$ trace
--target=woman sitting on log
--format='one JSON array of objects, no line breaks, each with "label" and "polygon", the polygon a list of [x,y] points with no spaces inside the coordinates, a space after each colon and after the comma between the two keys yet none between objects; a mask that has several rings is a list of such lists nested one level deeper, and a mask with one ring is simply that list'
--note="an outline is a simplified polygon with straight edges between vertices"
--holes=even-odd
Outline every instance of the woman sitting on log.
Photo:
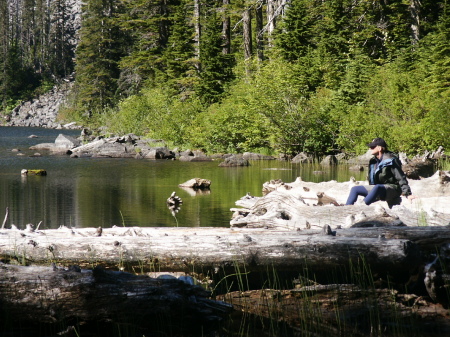
[{"label": "woman sitting on log", "polygon": [[401,161],[392,152],[388,151],[388,147],[383,138],[375,138],[368,146],[371,150],[373,156],[369,162],[369,170],[368,177],[370,186],[362,186],[360,185],[352,187],[346,205],[354,205],[359,195],[364,196],[364,201],[367,206],[379,200],[387,201],[389,208],[401,204],[401,195],[406,196],[410,201],[416,197],[411,194],[410,187],[407,181],[406,176],[401,167]]}]

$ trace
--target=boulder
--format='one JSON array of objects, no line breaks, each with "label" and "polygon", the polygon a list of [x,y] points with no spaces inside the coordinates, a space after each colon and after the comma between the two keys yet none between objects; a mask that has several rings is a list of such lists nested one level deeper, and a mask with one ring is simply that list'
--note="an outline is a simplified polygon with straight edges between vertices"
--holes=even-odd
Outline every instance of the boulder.
[{"label": "boulder", "polygon": [[188,162],[199,162],[212,161],[212,158],[205,156],[188,156],[184,155],[179,157],[179,161]]},{"label": "boulder", "polygon": [[312,163],[314,162],[314,158],[311,156],[303,152],[298,154],[292,159],[292,163],[302,163],[300,164],[307,163]]},{"label": "boulder", "polygon": [[48,150],[54,152],[67,152],[67,151],[76,147],[80,145],[81,143],[80,141],[73,137],[62,134],[59,134],[54,143],[41,143],[30,147],[29,149],[36,150]]},{"label": "boulder", "polygon": [[116,138],[111,139],[99,139],[92,142],[75,148],[71,150],[69,154],[73,156],[86,157],[84,156],[101,157],[110,157],[121,158],[126,157],[131,158],[135,156],[134,146],[118,142]]},{"label": "boulder", "polygon": [[276,159],[272,156],[269,156],[256,153],[246,152],[243,154],[243,158],[249,160],[272,160]]},{"label": "boulder", "polygon": [[47,174],[46,170],[42,169],[22,169],[21,171],[21,175],[24,176],[31,175],[46,176]]},{"label": "boulder", "polygon": [[372,155],[371,150],[368,150],[365,154],[352,158],[351,157],[348,161],[348,164],[353,165],[368,165],[369,162],[372,157]]},{"label": "boulder", "polygon": [[81,145],[81,141],[73,137],[62,134],[59,134],[55,141],[55,146],[59,149],[68,150],[77,147]]},{"label": "boulder", "polygon": [[134,146],[121,143],[117,142],[106,142],[98,147],[94,153],[93,152],[93,157],[100,157],[121,158],[133,158],[136,154],[134,150]]},{"label": "boulder", "polygon": [[403,170],[408,178],[413,179],[421,179],[421,177],[429,177],[433,174],[435,170],[436,162],[433,160],[426,158],[418,159],[412,160],[403,166]]},{"label": "boulder", "polygon": [[56,149],[55,143],[41,143],[30,147],[29,149],[34,150],[51,150]]},{"label": "boulder", "polygon": [[321,165],[328,166],[333,166],[338,164],[338,162],[337,158],[333,155],[327,155],[320,163]]},{"label": "boulder", "polygon": [[166,147],[154,147],[156,148],[151,148],[144,150],[142,150],[141,154],[143,158],[148,159],[170,159],[175,158],[175,155]]},{"label": "boulder", "polygon": [[233,155],[235,156],[232,156],[225,158],[225,160],[218,165],[221,167],[229,167],[246,166],[250,166],[250,164],[248,160],[240,156]]},{"label": "boulder", "polygon": [[198,150],[190,151],[192,150],[187,150],[182,152],[181,153],[180,151],[178,160],[185,162],[195,162],[212,161],[213,159],[205,154],[203,151]]}]

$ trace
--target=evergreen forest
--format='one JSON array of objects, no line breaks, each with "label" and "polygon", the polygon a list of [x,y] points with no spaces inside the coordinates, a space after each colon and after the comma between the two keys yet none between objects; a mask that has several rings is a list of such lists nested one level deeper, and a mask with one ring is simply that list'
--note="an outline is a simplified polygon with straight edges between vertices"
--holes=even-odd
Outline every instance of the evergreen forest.
[{"label": "evergreen forest", "polygon": [[413,154],[436,150],[440,146],[450,149],[450,19],[446,0],[84,0],[82,10],[82,22],[76,51],[67,35],[67,8],[73,0],[9,0],[0,2],[0,108],[5,115],[21,101],[42,93],[60,79],[74,73],[76,80],[68,103],[60,112],[61,118],[95,128],[104,127],[111,134],[133,133],[163,140],[182,149],[202,149],[210,153],[241,152],[281,153],[293,155],[303,151],[320,155],[340,152],[361,153],[366,152],[366,144],[376,137],[384,137],[393,150]]}]

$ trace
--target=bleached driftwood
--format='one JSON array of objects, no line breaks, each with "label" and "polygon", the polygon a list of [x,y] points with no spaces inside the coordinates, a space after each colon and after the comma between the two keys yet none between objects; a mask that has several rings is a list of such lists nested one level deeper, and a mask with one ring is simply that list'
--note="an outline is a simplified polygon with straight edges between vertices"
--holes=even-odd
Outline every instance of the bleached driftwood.
[{"label": "bleached driftwood", "polygon": [[285,183],[281,181],[272,181],[264,184],[263,189],[264,197],[245,196],[235,203],[243,208],[233,208],[234,213],[230,223],[232,227],[263,228],[270,228],[283,230],[299,230],[311,228],[321,228],[325,225],[347,228],[353,226],[407,225],[412,226],[422,225],[441,226],[450,225],[450,173],[446,171],[439,171],[429,178],[409,181],[413,194],[418,197],[412,201],[403,198],[402,204],[389,209],[386,202],[380,201],[368,206],[363,203],[361,198],[355,205],[347,206],[339,206],[345,203],[351,187],[365,182],[352,181],[340,183],[333,181],[318,183],[305,182],[299,179],[292,183]]},{"label": "bleached driftwood", "polygon": [[250,271],[266,271],[271,268],[275,268],[279,271],[292,271],[301,270],[306,266],[313,272],[324,272],[363,260],[377,272],[405,276],[411,269],[420,268],[428,261],[423,259],[423,252],[432,252],[444,242],[450,240],[450,228],[443,227],[427,228],[412,227],[380,228],[331,229],[327,227],[323,230],[279,231],[280,230],[217,228],[104,228],[101,232],[94,228],[66,228],[43,230],[26,230],[8,229],[0,231],[0,259],[8,263],[48,265],[53,262],[59,265],[68,265],[75,264],[89,268],[100,266],[123,270],[201,272],[214,276],[216,272],[233,273],[238,269]]}]

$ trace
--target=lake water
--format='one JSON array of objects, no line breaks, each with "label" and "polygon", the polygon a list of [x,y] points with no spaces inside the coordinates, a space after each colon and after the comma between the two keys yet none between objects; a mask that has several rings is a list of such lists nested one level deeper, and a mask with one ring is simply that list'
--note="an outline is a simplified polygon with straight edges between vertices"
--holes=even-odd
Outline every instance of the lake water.
[{"label": "lake water", "polygon": [[[28,223],[37,224],[42,221],[41,228],[57,228],[62,225],[81,227],[143,226],[228,227],[231,216],[230,208],[235,207],[235,202],[248,192],[255,196],[262,196],[262,183],[274,179],[281,179],[286,182],[291,182],[301,176],[303,180],[317,182],[329,180],[347,181],[351,175],[362,180],[364,173],[356,177],[357,172],[349,172],[347,167],[329,168],[322,168],[315,165],[304,165],[275,160],[265,161],[252,161],[249,167],[226,168],[218,167],[219,161],[207,162],[185,162],[165,160],[148,160],[105,158],[71,158],[65,155],[51,155],[42,151],[40,157],[31,156],[37,151],[28,150],[30,146],[40,143],[53,142],[60,133],[77,137],[81,131],[14,127],[0,127],[0,223],[4,219],[6,208],[10,209],[6,226],[13,224],[22,229]],[[211,180],[210,193],[196,194],[177,186],[195,177]],[[166,205],[166,201],[173,191],[184,201],[181,209],[175,219]],[[22,177],[20,173],[22,169],[45,169],[48,176],[34,176]],[[317,170],[325,170],[324,174],[313,174]],[[34,134],[38,138],[28,138]],[[12,149],[21,149],[13,153]]]}]

